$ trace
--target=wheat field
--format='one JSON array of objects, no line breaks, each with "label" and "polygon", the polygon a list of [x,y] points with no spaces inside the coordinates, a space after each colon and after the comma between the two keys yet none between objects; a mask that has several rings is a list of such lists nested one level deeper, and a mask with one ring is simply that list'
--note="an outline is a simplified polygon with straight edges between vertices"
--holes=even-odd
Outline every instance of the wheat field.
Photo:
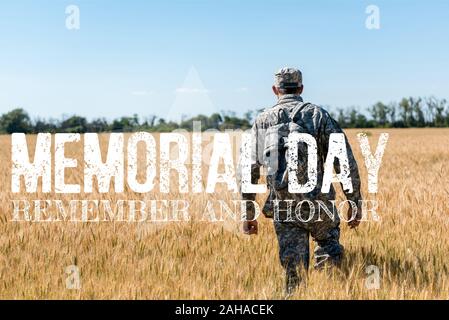
[{"label": "wheat field", "polygon": [[[1,190],[0,215],[0,299],[284,299],[283,272],[278,259],[278,247],[271,220],[259,218],[259,235],[249,238],[238,233],[234,226],[198,221],[165,224],[112,222],[96,223],[76,223],[70,222],[48,223],[11,222],[12,199],[74,199],[73,195],[11,193],[11,142],[9,136],[0,136],[0,157],[3,169],[0,173]],[[365,199],[378,200],[380,221],[364,223],[355,231],[342,224],[341,242],[346,247],[346,256],[342,268],[322,271],[309,270],[306,282],[290,299],[449,299],[448,261],[449,253],[449,129],[374,129],[369,131],[371,146],[376,146],[380,132],[389,132],[390,136],[379,174],[379,192],[375,195],[367,194],[367,175],[356,135],[361,130],[346,130],[359,165]],[[104,194],[78,195],[83,198],[116,200],[121,199],[185,199],[191,201],[190,211],[192,216],[201,211],[208,199],[229,200],[236,196],[221,190],[213,194],[179,194],[175,184],[171,193],[167,195],[156,192],[144,195],[129,192]],[[366,268],[372,264],[380,270],[380,288],[368,290]],[[68,288],[66,268],[73,265],[80,269],[80,288]],[[67,182],[82,184],[83,175],[81,166],[66,173]],[[66,149],[66,156],[76,157],[82,164],[82,144]],[[35,145],[35,137],[29,137],[30,154]],[[107,135],[101,135],[102,146],[107,146]],[[262,204],[263,196],[258,196],[258,202]]]}]

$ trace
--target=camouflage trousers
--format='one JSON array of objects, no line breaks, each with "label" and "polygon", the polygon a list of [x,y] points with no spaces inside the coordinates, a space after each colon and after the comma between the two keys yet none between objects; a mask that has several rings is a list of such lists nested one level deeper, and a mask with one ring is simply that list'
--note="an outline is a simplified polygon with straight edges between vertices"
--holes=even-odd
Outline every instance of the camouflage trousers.
[{"label": "camouflage trousers", "polygon": [[274,225],[279,245],[279,253],[281,264],[285,270],[286,274],[286,289],[287,293],[291,293],[299,284],[301,280],[300,273],[301,269],[306,271],[309,267],[309,234],[316,243],[314,254],[315,261],[314,268],[320,268],[327,264],[339,265],[343,256],[343,247],[339,242],[340,232],[339,221],[327,221],[307,223],[274,221]]}]

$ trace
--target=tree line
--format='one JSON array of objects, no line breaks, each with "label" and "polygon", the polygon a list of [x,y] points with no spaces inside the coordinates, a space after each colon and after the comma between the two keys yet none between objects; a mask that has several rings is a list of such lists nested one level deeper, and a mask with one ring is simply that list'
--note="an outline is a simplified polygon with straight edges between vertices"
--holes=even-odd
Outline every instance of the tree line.
[{"label": "tree line", "polygon": [[[0,116],[0,133],[7,134],[16,132],[31,133],[47,132],[54,133],[119,132],[149,131],[154,132],[168,132],[178,129],[192,130],[193,121],[201,121],[202,130],[213,129],[222,131],[228,129],[240,129],[245,130],[250,128],[256,116],[263,110],[248,111],[241,117],[232,112],[215,113],[209,116],[201,115],[175,122],[152,116],[141,118],[136,114],[130,117],[126,116],[109,121],[103,117],[91,120],[81,116],[75,115],[59,119],[45,119],[39,118],[31,119],[30,115],[23,109],[17,108]],[[327,108],[343,128],[403,128],[426,127],[449,127],[449,106],[446,100],[433,97],[425,98],[417,98],[409,97],[397,102],[386,104],[379,102],[364,110],[355,107],[335,109]]]}]

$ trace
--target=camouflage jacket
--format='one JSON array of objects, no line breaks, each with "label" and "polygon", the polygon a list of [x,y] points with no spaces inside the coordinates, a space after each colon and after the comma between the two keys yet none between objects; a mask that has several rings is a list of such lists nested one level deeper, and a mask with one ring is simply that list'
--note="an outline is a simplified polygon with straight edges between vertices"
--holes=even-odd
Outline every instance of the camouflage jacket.
[{"label": "camouflage jacket", "polygon": [[[315,188],[312,192],[300,195],[302,199],[312,201],[321,200],[332,210],[329,206],[331,200],[335,200],[335,190],[332,184],[329,193],[321,193],[324,170],[324,164],[328,153],[329,137],[331,133],[344,133],[337,122],[331,117],[327,111],[320,107],[312,104],[306,104],[295,119],[299,119],[307,132],[315,138],[317,143],[318,160],[317,165],[317,184]],[[302,98],[297,95],[283,95],[274,107],[267,109],[258,116],[251,130],[252,141],[251,152],[251,182],[256,185],[260,177],[260,170],[263,165],[263,154],[265,143],[265,137],[264,133],[272,124],[274,118],[278,118],[278,113],[285,109],[292,110],[299,102],[303,102]],[[347,199],[357,203],[361,200],[360,181],[358,167],[349,144],[345,135],[350,171],[350,175],[352,182],[353,189],[351,194],[347,190],[343,190]],[[286,200],[290,198],[297,198],[288,193],[288,189],[285,189],[284,193],[280,199],[278,195],[269,184],[269,196],[264,205],[263,212],[267,217],[273,217],[273,200]],[[243,193],[241,192],[242,200],[255,200],[255,194]],[[340,172],[339,162],[335,160],[334,167],[335,172]],[[248,218],[252,214],[248,211]]]}]

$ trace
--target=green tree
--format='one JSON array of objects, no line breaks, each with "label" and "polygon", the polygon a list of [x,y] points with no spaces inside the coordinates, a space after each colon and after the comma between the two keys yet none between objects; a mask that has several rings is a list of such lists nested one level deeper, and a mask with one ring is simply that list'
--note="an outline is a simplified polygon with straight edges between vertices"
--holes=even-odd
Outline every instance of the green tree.
[{"label": "green tree", "polygon": [[5,114],[0,117],[0,131],[4,133],[9,133],[9,134],[18,132],[23,133],[28,133],[32,132],[32,125],[28,113],[22,109],[18,108],[11,111]]},{"label": "green tree", "polygon": [[386,127],[388,122],[388,116],[389,110],[388,106],[381,102],[377,102],[376,104],[372,106],[369,110],[371,114],[371,116],[375,123],[382,127]]},{"label": "green tree", "polygon": [[348,126],[348,117],[345,113],[345,110],[341,108],[338,109],[337,121],[342,128],[347,128]]},{"label": "green tree", "polygon": [[415,121],[414,120],[413,115],[413,111],[410,102],[407,98],[403,98],[399,104],[399,109],[400,107],[401,113],[402,123],[404,127],[411,127]]},{"label": "green tree", "polygon": [[90,132],[106,132],[110,130],[110,126],[105,118],[99,118],[93,120],[87,124],[87,131]]},{"label": "green tree", "polygon": [[426,98],[426,102],[429,116],[429,122],[435,127],[443,127],[449,124],[449,122],[446,122],[446,118],[445,113],[447,102],[445,99],[440,100],[434,97]]},{"label": "green tree", "polygon": [[87,132],[87,122],[86,118],[78,116],[72,116],[66,119],[67,120],[62,121],[59,127],[60,131],[68,133],[83,133]]},{"label": "green tree", "polygon": [[416,98],[410,97],[409,99],[411,108],[414,115],[414,121],[413,126],[422,127],[424,127],[426,124],[423,108],[422,99],[420,98]]},{"label": "green tree", "polygon": [[57,131],[58,126],[56,121],[51,119],[49,120],[38,118],[34,120],[34,124],[32,129],[33,133],[41,133],[45,132],[54,133]]}]

